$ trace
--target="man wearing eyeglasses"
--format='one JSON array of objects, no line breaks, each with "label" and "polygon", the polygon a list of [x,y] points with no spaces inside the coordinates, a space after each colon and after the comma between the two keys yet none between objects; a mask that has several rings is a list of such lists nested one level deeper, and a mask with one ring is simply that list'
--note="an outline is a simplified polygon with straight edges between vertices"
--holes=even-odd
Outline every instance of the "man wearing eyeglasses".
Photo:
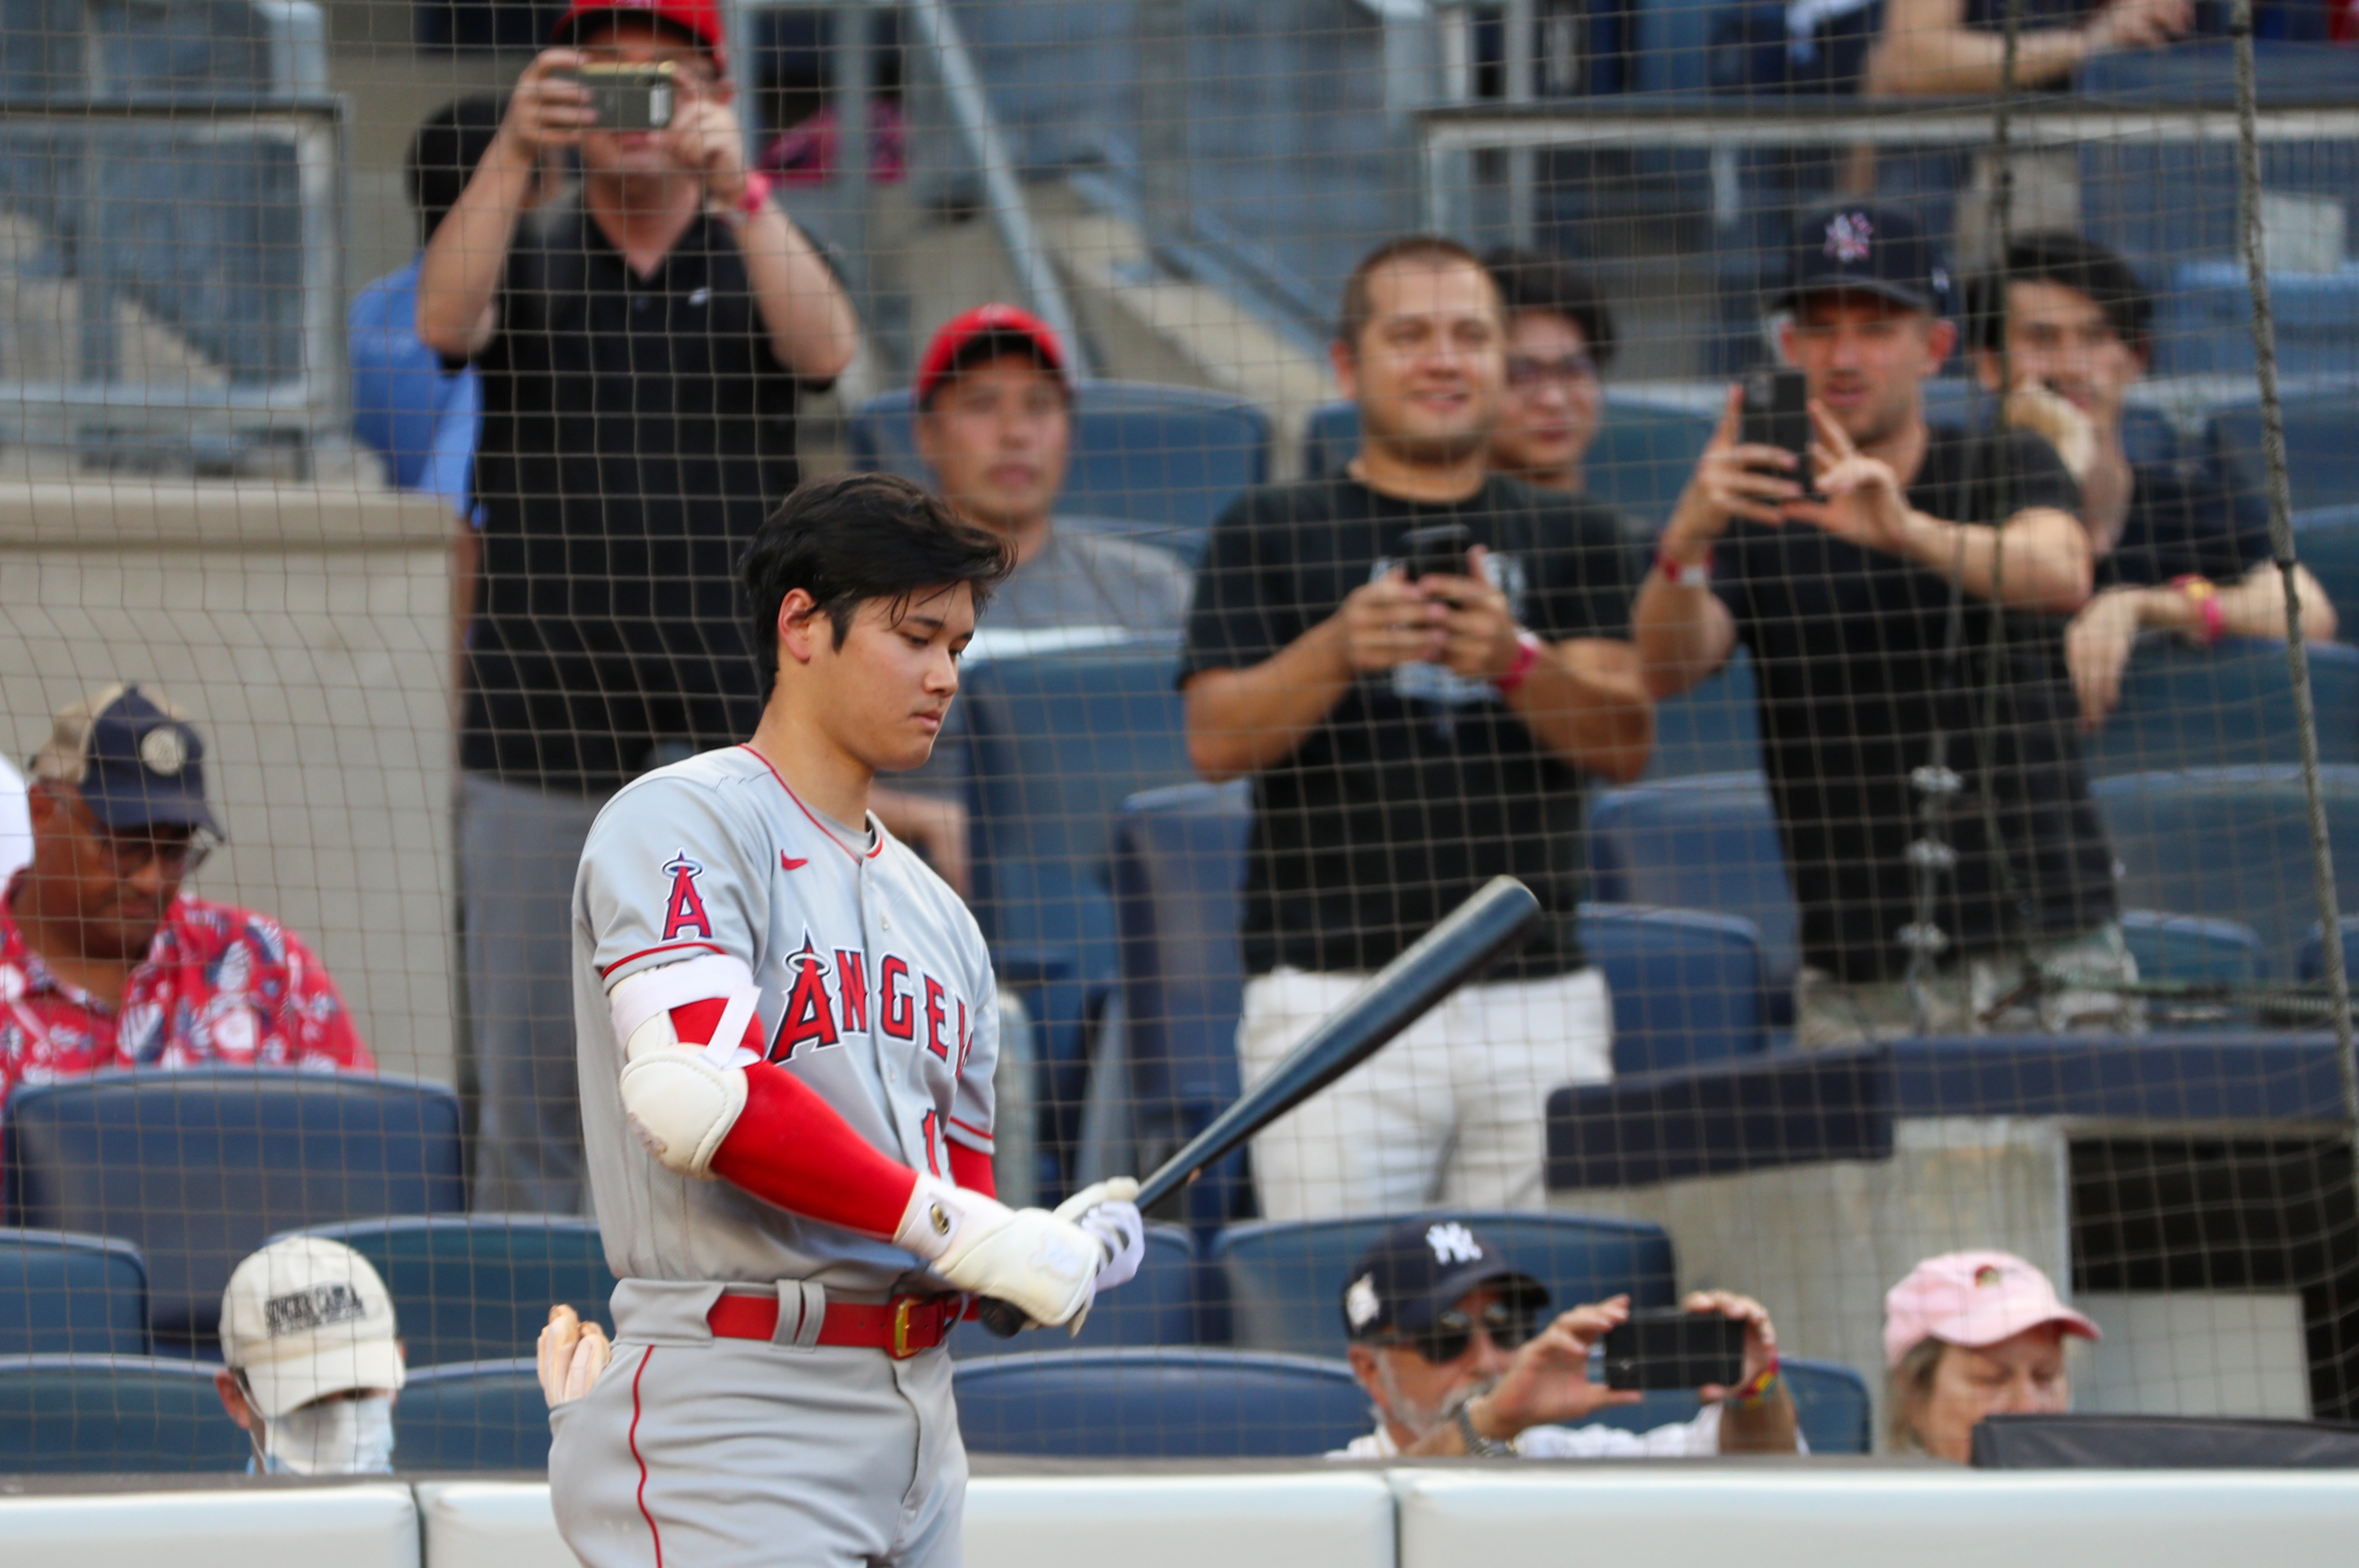
[{"label": "man wearing eyeglasses", "polygon": [[1764,1306],[1726,1291],[1691,1292],[1681,1304],[1690,1312],[1719,1313],[1745,1324],[1743,1381],[1735,1388],[1701,1388],[1702,1410],[1693,1419],[1636,1432],[1602,1424],[1572,1425],[1612,1407],[1637,1403],[1642,1394],[1610,1389],[1589,1379],[1591,1351],[1631,1312],[1626,1295],[1551,1314],[1548,1289],[1503,1258],[1462,1218],[1430,1214],[1395,1225],[1356,1263],[1342,1297],[1350,1363],[1379,1417],[1378,1428],[1330,1457],[1473,1456],[1548,1458],[1708,1456],[1722,1454],[1803,1452],[1791,1396],[1779,1375],[1775,1329]]},{"label": "man wearing eyeglasses", "polygon": [[1603,407],[1602,372],[1614,357],[1616,343],[1612,315],[1603,294],[1588,276],[1560,258],[1534,250],[1505,246],[1485,253],[1484,262],[1499,291],[1507,314],[1506,385],[1498,420],[1490,436],[1490,467],[1540,488],[1577,494],[1586,489],[1583,459],[1598,432]]},{"label": "man wearing eyeglasses", "polygon": [[31,862],[9,880],[0,909],[0,1096],[24,1080],[45,1082],[113,1068],[236,1065],[366,1070],[375,1065],[330,975],[299,941],[266,915],[181,894],[181,887],[222,834],[203,793],[203,741],[179,711],[158,693],[116,683],[56,714],[49,739],[34,758],[28,797],[33,843]]}]

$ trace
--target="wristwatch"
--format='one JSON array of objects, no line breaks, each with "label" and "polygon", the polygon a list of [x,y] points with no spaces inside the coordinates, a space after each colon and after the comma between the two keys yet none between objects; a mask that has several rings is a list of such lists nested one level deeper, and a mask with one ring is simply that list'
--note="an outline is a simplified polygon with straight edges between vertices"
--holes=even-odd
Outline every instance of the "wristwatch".
[{"label": "wristwatch", "polygon": [[1460,1404],[1453,1417],[1467,1455],[1489,1458],[1512,1457],[1517,1453],[1512,1442],[1495,1439],[1481,1433],[1473,1424],[1470,1401]]}]

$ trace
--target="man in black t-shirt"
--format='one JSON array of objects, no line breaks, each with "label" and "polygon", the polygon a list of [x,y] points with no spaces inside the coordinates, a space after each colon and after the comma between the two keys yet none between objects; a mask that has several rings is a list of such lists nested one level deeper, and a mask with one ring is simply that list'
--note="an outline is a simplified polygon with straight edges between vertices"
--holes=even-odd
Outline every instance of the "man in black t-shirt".
[{"label": "man in black t-shirt", "polygon": [[[2174,632],[2204,648],[2224,637],[2283,638],[2288,633],[2284,590],[2271,556],[2265,505],[2212,462],[2183,461],[2134,465],[2124,450],[2125,397],[2149,364],[2153,302],[2125,260],[2078,234],[2052,232],[2023,235],[2008,247],[2004,272],[1976,280],[1970,310],[1977,378],[1995,394],[2007,377],[2017,389],[2006,404],[2008,423],[2048,435],[2082,485],[2082,517],[2095,554],[2095,594],[2071,622],[2063,645],[2083,726],[2096,728],[2119,700],[2121,675],[2141,630]],[[2308,568],[2296,568],[2304,637],[2326,643],[2337,635],[2337,614]]]},{"label": "man in black t-shirt", "polygon": [[1364,1066],[1256,1140],[1255,1163],[1263,1215],[1278,1220],[1406,1211],[1441,1202],[1480,1209],[1541,1204],[1545,1095],[1561,1083],[1610,1076],[1611,1017],[1602,977],[1586,964],[1575,925],[1584,884],[1583,777],[1636,778],[1652,746],[1652,710],[1625,630],[1628,588],[1621,531],[1607,507],[1488,474],[1485,457],[1505,381],[1505,324],[1499,292],[1474,256],[1449,240],[1419,236],[1380,247],[1348,281],[1332,364],[1361,411],[1363,451],[1341,476],[1248,492],[1217,523],[1196,588],[1181,673],[1192,758],[1208,779],[1254,778],[1256,809],[1242,939],[1248,976],[1238,1048],[1247,1080],[1258,1078],[1376,969],[1494,875],[1513,874],[1533,887],[1548,918],[1522,950]]},{"label": "man in black t-shirt", "polygon": [[1802,924],[1797,1040],[1818,1047],[1909,1032],[2120,1026],[2135,1014],[2104,983],[2136,978],[2117,922],[2110,850],[2090,799],[2054,644],[2090,591],[2091,554],[2071,477],[2047,441],[2018,431],[1986,440],[1927,428],[1921,391],[1956,342],[1941,309],[1948,281],[1914,220],[1893,210],[1849,205],[1807,219],[1797,241],[1782,349],[1810,380],[1814,499],[1805,495],[1794,453],[1739,441],[1743,394],[1733,388],[1722,423],[1669,524],[1633,615],[1648,681],[1658,698],[1686,690],[1721,666],[1741,639],[1753,652],[1768,781]]},{"label": "man in black t-shirt", "polygon": [[[571,884],[588,827],[606,796],[648,766],[749,735],[763,700],[742,634],[734,562],[761,521],[796,485],[794,413],[798,386],[831,381],[849,363],[858,333],[850,305],[819,255],[745,166],[713,0],[576,0],[546,50],[519,77],[499,132],[422,259],[417,310],[419,338],[451,362],[472,361],[482,372],[484,414],[473,489],[484,515],[462,730],[459,840],[472,1048],[482,1089],[473,1198],[479,1209],[571,1213],[582,1201],[568,939]],[[614,64],[671,68],[669,125],[658,132],[599,128],[574,71]],[[545,153],[577,148],[583,172],[579,196],[525,215],[520,209]]]}]

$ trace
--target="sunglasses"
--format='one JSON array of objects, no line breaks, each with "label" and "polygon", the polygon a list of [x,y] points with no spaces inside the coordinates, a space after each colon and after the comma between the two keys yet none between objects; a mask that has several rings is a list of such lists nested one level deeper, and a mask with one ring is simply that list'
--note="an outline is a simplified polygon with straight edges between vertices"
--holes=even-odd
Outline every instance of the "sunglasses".
[{"label": "sunglasses", "polygon": [[1538,1310],[1529,1305],[1507,1301],[1493,1301],[1473,1317],[1455,1307],[1440,1314],[1432,1325],[1420,1333],[1397,1335],[1383,1343],[1408,1347],[1430,1364],[1441,1365],[1455,1362],[1467,1354],[1474,1329],[1478,1324],[1494,1344],[1506,1350],[1515,1350],[1535,1336]]}]

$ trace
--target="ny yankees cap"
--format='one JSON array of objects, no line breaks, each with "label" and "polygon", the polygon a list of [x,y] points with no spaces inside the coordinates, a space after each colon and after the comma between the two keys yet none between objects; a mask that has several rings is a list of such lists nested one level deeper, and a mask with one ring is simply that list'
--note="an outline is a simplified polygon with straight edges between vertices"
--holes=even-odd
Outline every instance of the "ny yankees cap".
[{"label": "ny yankees cap", "polygon": [[1897,1367],[1911,1347],[1929,1338],[1971,1349],[1984,1348],[2046,1323],[2058,1323],[2064,1333],[2095,1341],[2102,1334],[2091,1319],[2063,1304],[2049,1277],[2018,1256],[1994,1250],[1969,1250],[1926,1258],[1886,1294],[1884,1341],[1888,1365]]},{"label": "ny yankees cap", "polygon": [[201,828],[224,837],[204,798],[202,738],[179,710],[159,692],[143,691],[137,685],[116,682],[62,710],[54,716],[51,735],[31,762],[35,778],[73,785],[101,825],[112,831],[164,826]]},{"label": "ny yankees cap", "polygon": [[389,1292],[372,1266],[353,1249],[322,1236],[292,1236],[269,1244],[239,1263],[223,1293],[220,1334],[225,1365],[243,1375],[251,1401],[267,1421],[323,1397],[355,1389],[400,1389],[407,1380]]},{"label": "ny yankees cap", "polygon": [[1951,281],[1937,248],[1915,216],[1897,207],[1854,202],[1828,207],[1806,215],[1796,230],[1784,291],[1772,303],[1772,309],[1788,309],[1807,295],[1827,292],[1856,292],[1875,295],[1938,315],[1949,314]]},{"label": "ny yankees cap", "polygon": [[969,310],[947,321],[932,338],[920,362],[916,380],[917,405],[922,409],[938,388],[986,353],[1028,353],[1071,390],[1069,362],[1060,340],[1045,321],[1017,307],[1003,303],[989,303]]},{"label": "ny yankees cap", "polygon": [[727,71],[723,24],[715,0],[574,0],[552,30],[551,41],[560,45],[573,44],[585,25],[616,16],[636,14],[667,24],[701,44],[711,55],[717,70]]},{"label": "ny yankees cap", "polygon": [[1466,1220],[1443,1214],[1412,1217],[1391,1225],[1360,1256],[1345,1286],[1341,1302],[1348,1337],[1364,1342],[1421,1333],[1477,1286],[1498,1285],[1509,1298],[1535,1309],[1548,1305],[1550,1292],[1538,1280],[1517,1269],[1480,1237]]}]

